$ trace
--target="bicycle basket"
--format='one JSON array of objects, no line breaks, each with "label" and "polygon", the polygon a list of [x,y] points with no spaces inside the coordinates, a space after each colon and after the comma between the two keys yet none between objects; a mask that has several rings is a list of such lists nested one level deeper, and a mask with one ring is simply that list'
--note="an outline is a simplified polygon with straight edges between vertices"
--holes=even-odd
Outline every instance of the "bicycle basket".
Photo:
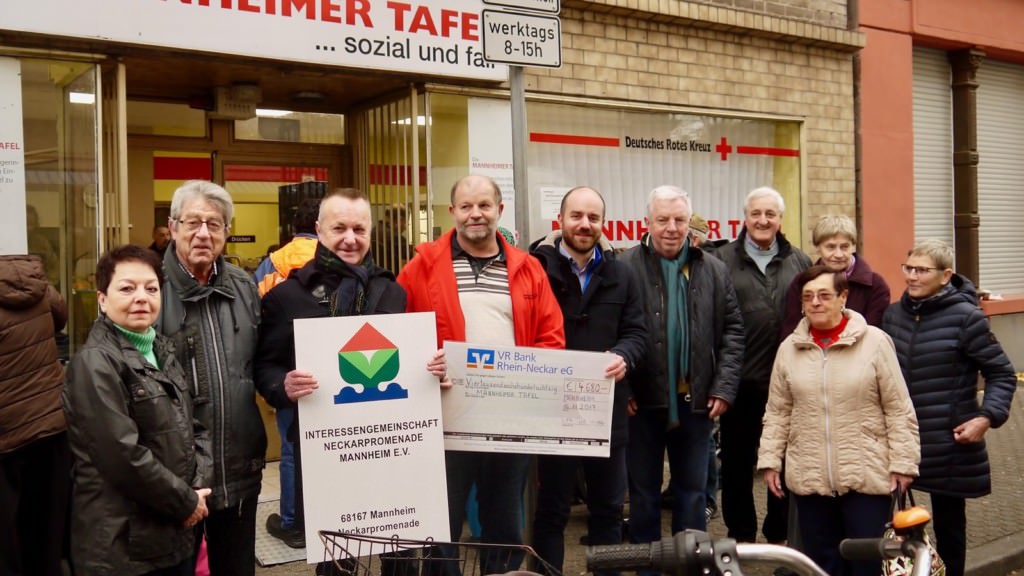
[{"label": "bicycle basket", "polygon": [[330,531],[319,531],[325,550],[325,560],[333,564],[334,574],[345,576],[483,576],[519,570],[526,559],[526,568],[552,576],[561,576],[557,570],[543,560],[529,546],[488,544],[465,542],[458,543],[376,536]]}]

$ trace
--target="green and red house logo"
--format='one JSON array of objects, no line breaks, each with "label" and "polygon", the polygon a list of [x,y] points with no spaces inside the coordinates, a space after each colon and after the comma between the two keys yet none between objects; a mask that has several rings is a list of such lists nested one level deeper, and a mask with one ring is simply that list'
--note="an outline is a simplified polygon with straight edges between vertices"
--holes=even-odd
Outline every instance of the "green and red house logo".
[{"label": "green and red house logo", "polygon": [[367,322],[356,333],[338,352],[339,372],[342,380],[348,384],[334,398],[334,403],[338,404],[403,399],[408,398],[408,390],[392,380],[399,374],[399,351],[394,344]]}]

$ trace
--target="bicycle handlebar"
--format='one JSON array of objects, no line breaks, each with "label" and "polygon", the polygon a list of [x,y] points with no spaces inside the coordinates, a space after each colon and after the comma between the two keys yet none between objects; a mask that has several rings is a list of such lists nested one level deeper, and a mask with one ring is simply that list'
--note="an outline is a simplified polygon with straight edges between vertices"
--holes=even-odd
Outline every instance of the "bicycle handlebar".
[{"label": "bicycle handlebar", "polygon": [[931,572],[931,550],[922,540],[912,539],[875,538],[871,539],[845,539],[840,544],[840,555],[849,560],[882,560],[906,556],[914,557],[912,576],[928,576]]},{"label": "bicycle handlebar", "polygon": [[713,542],[706,533],[688,530],[677,534],[672,538],[651,543],[596,546],[587,548],[586,559],[588,571],[652,571],[679,576],[687,575],[720,574],[730,571],[734,576],[741,576],[741,566],[742,562],[778,562],[805,576],[828,576],[817,565],[801,552],[784,546],[760,544],[738,544],[732,539],[721,539]]},{"label": "bicycle handlebar", "polygon": [[[730,539],[711,540],[710,536],[703,532],[687,530],[671,538],[645,544],[626,544],[588,547],[586,553],[587,571],[652,571],[675,576],[731,573],[735,576],[742,576],[741,566],[746,562],[769,562],[785,566],[798,573],[807,576],[828,576],[825,572],[802,552],[780,545],[737,543]],[[903,556],[914,556],[913,576],[929,576],[931,569],[931,551],[923,541],[916,539],[875,538],[871,539],[847,539],[840,543],[840,552],[843,557],[852,560],[879,560]]]}]

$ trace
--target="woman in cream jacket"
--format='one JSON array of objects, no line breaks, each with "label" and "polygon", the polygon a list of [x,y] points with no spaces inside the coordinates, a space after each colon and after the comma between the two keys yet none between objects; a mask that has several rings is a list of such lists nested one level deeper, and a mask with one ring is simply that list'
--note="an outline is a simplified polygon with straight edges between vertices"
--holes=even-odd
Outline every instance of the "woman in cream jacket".
[{"label": "woman in cream jacket", "polygon": [[845,309],[848,286],[846,277],[817,264],[798,276],[804,319],[780,347],[774,365],[757,464],[771,493],[781,497],[784,488],[780,473],[785,460],[785,486],[795,497],[804,551],[830,575],[878,576],[879,562],[846,562],[839,556],[838,545],[843,538],[881,537],[889,515],[890,493],[898,484],[906,489],[917,474],[920,454],[917,421],[890,337],[868,324],[859,313]]}]

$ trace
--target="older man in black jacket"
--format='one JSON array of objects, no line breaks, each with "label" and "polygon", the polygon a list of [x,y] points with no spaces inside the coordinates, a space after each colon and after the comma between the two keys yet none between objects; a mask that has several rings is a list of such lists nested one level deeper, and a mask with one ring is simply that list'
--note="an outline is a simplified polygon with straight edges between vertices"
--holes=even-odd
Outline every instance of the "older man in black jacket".
[{"label": "older man in black jacket", "polygon": [[[745,350],[738,394],[732,409],[720,420],[722,513],[730,538],[747,542],[756,541],[757,517],[753,494],[753,477],[773,363],[781,341],[788,335],[780,333],[786,309],[786,293],[793,279],[811,265],[810,258],[798,248],[791,245],[780,231],[785,205],[781,194],[768,186],[750,191],[744,203],[745,224],[738,238],[713,252],[729,269],[741,308],[745,330]],[[762,531],[768,542],[787,541],[788,523],[788,500],[769,494]]]},{"label": "older man in black jacket", "polygon": [[216,183],[196,180],[187,182],[176,190],[171,202],[169,222],[173,239],[163,258],[165,279],[161,292],[162,304],[156,330],[174,341],[177,359],[184,368],[194,395],[195,417],[211,432],[214,467],[213,491],[207,502],[210,512],[203,525],[212,576],[252,576],[255,572],[255,527],[257,502],[265,460],[266,436],[255,398],[253,366],[259,320],[259,296],[250,274],[224,260],[223,254],[235,209],[230,195]]},{"label": "older man in black jacket", "polygon": [[630,418],[628,455],[630,500],[630,534],[635,542],[651,542],[661,537],[660,500],[664,454],[667,448],[671,474],[670,489],[673,496],[672,532],[705,528],[705,490],[712,419],[726,411],[736,396],[743,353],[743,323],[733,286],[724,263],[689,245],[690,200],[686,192],[674,186],[660,186],[650,193],[647,204],[647,222],[650,232],[621,258],[636,274],[644,291],[644,309],[649,341],[647,354],[630,378],[636,414]]},{"label": "older man in black jacket", "polygon": [[628,267],[616,261],[611,245],[601,236],[606,204],[598,191],[588,187],[577,187],[568,191],[562,200],[558,220],[560,228],[532,246],[532,253],[543,264],[563,314],[567,349],[614,353],[617,358],[605,369],[606,376],[616,378],[610,456],[606,458],[578,458],[563,456],[541,456],[538,460],[539,493],[533,527],[533,546],[539,555],[561,573],[564,553],[564,533],[574,492],[577,469],[582,465],[586,481],[590,544],[596,545],[621,543],[622,509],[626,484],[627,407],[629,391],[625,377],[642,359],[647,342],[640,288]]}]

